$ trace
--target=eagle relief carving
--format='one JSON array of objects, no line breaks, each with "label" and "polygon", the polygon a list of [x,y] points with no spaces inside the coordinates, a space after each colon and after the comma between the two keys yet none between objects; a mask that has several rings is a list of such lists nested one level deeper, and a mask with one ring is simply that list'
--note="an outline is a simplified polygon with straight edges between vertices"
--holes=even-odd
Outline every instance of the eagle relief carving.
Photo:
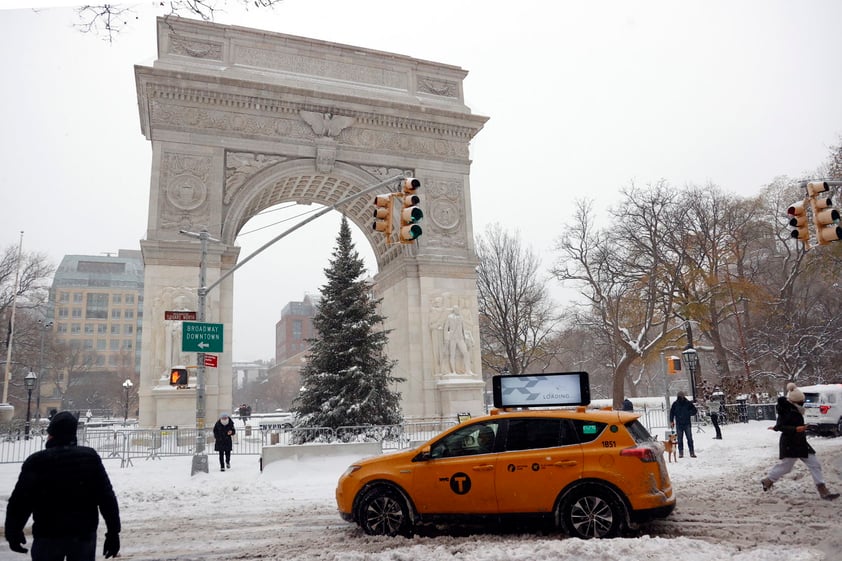
[{"label": "eagle relief carving", "polygon": [[337,155],[336,138],[344,129],[352,125],[355,121],[355,117],[333,115],[332,113],[321,113],[306,111],[300,111],[301,117],[312,129],[316,137],[316,167],[319,172],[328,173],[333,169]]},{"label": "eagle relief carving", "polygon": [[307,111],[300,111],[301,117],[312,129],[316,136],[324,136],[332,138],[336,138],[342,130],[352,125],[355,121],[354,117],[334,115],[328,112],[324,113],[320,113]]}]

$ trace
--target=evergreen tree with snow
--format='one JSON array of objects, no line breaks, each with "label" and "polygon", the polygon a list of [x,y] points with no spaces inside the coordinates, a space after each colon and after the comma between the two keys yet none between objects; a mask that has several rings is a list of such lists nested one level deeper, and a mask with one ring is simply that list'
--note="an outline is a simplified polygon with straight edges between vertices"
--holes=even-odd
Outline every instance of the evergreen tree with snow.
[{"label": "evergreen tree with snow", "polygon": [[391,425],[401,422],[400,394],[392,389],[395,383],[403,381],[390,375],[396,361],[390,360],[385,352],[388,332],[382,329],[383,317],[376,311],[381,299],[375,299],[363,275],[366,269],[353,244],[347,219],[343,216],[337,241],[329,266],[325,271],[327,282],[321,289],[321,299],[313,320],[315,333],[302,374],[302,388],[291,409],[298,414],[301,427],[329,427],[371,425]]}]

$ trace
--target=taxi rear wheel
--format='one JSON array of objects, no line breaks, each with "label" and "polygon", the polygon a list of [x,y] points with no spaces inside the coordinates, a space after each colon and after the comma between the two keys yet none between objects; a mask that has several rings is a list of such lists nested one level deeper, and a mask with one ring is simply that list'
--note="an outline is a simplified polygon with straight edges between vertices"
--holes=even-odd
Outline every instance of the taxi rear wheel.
[{"label": "taxi rear wheel", "polygon": [[402,535],[409,535],[411,526],[408,505],[402,495],[396,490],[390,487],[381,485],[367,490],[359,502],[357,510],[357,521],[359,525],[366,534],[391,536]]},{"label": "taxi rear wheel", "polygon": [[616,537],[621,531],[624,518],[624,510],[619,500],[611,491],[593,486],[588,486],[574,491],[564,500],[559,503],[557,514],[557,519],[569,535],[582,539],[605,538]]}]

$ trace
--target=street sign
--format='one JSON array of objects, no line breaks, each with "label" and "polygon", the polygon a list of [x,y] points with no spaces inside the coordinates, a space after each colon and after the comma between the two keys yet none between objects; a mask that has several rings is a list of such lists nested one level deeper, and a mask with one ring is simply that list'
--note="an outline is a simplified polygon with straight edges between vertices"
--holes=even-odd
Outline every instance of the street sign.
[{"label": "street sign", "polygon": [[219,323],[187,322],[182,323],[182,352],[216,353],[217,352],[223,352],[223,324]]},{"label": "street sign", "polygon": [[216,355],[206,354],[204,356],[204,366],[216,368],[218,365],[218,358]]},{"label": "street sign", "polygon": [[165,311],[165,320],[186,321],[195,321],[197,318],[197,311]]}]

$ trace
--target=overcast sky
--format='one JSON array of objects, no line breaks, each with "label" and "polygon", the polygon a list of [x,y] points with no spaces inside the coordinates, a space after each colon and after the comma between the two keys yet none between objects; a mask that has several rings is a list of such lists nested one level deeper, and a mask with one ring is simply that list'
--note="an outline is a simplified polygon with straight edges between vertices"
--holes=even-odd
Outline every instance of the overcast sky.
[{"label": "overcast sky", "polygon": [[[471,145],[475,234],[497,220],[540,254],[547,268],[554,262],[553,246],[578,197],[596,197],[601,213],[631,181],[643,185],[663,178],[677,186],[713,182],[729,192],[752,194],[778,176],[805,177],[823,163],[842,134],[842,1],[613,1],[585,2],[533,0],[503,1],[285,0],[275,9],[232,10],[217,17],[217,23],[240,25],[386,51],[459,66],[470,72],[464,83],[465,100],[474,112],[491,118]],[[133,65],[151,65],[156,55],[155,2],[138,4],[137,18],[113,45],[74,29],[75,13],[67,7],[31,10],[32,0],[0,0],[0,53],[3,77],[0,89],[0,192],[2,199],[0,246],[16,245],[23,229],[25,250],[44,252],[56,265],[65,254],[97,254],[138,247],[146,232],[152,148],[140,132]],[[272,358],[274,351],[274,326],[285,303],[318,291],[338,232],[339,214],[331,213],[288,237],[235,273],[234,361]],[[246,224],[238,240],[244,257],[298,221],[292,220],[251,233],[256,228],[311,209],[296,207],[262,216]],[[356,245],[374,275],[372,252],[360,234]]]}]

